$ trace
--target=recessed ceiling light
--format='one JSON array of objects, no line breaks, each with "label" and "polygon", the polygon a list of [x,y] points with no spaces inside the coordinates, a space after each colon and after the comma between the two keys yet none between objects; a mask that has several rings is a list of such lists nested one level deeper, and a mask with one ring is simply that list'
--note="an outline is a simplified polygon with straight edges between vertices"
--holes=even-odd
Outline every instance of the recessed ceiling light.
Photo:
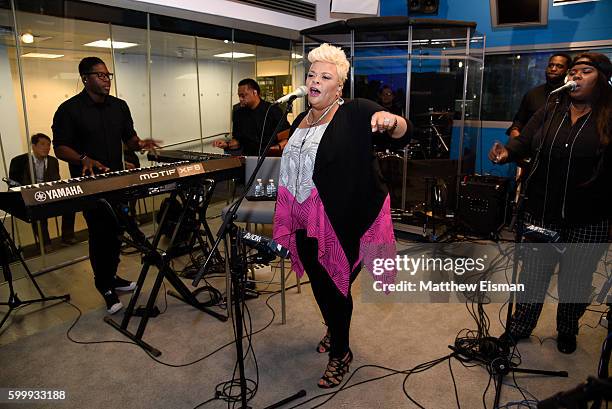
[{"label": "recessed ceiling light", "polygon": [[109,48],[119,49],[123,49],[133,47],[139,44],[135,43],[116,41],[112,41],[109,39],[104,40],[98,40],[88,43],[84,44],[84,46],[96,47],[101,48]]},{"label": "recessed ceiling light", "polygon": [[225,58],[240,58],[253,57],[254,55],[255,54],[236,52],[226,52],[228,53],[223,53],[214,55],[214,57]]},{"label": "recessed ceiling light", "polygon": [[63,57],[64,55],[60,54],[56,54],[36,53],[26,53],[28,54],[23,54],[22,57],[27,58],[39,58],[54,59]]},{"label": "recessed ceiling light", "polygon": [[23,33],[20,37],[20,38],[23,43],[30,44],[34,42],[34,38],[33,34],[29,33]]}]

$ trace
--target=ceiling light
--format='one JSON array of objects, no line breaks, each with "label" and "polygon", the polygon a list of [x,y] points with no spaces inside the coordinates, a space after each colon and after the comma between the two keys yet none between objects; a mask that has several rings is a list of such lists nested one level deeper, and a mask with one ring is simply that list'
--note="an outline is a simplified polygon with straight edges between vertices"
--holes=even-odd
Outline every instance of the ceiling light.
[{"label": "ceiling light", "polygon": [[105,40],[98,40],[88,43],[84,44],[84,46],[103,48],[124,49],[140,45],[135,43],[115,41],[111,41],[110,38]]},{"label": "ceiling light", "polygon": [[30,44],[34,42],[34,36],[30,33],[23,33],[20,37],[20,38],[23,43]]},{"label": "ceiling light", "polygon": [[55,54],[35,53],[26,53],[28,54],[23,54],[22,57],[27,58],[39,58],[54,59],[63,57],[65,55],[59,54]]},{"label": "ceiling light", "polygon": [[295,53],[292,53],[291,56],[292,59],[299,59],[303,58],[303,56],[299,54]]},{"label": "ceiling light", "polygon": [[219,54],[214,55],[214,57],[225,58],[240,58],[253,57],[254,55],[255,54],[236,52],[229,52],[225,53]]}]

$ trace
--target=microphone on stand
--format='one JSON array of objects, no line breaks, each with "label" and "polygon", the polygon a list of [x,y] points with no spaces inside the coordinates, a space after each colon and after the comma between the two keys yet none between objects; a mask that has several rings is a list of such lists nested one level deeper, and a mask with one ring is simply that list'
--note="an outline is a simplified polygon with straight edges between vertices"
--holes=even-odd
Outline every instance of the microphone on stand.
[{"label": "microphone on stand", "polygon": [[2,180],[3,181],[7,184],[9,188],[12,188],[21,186],[22,185],[18,182],[12,179],[5,177],[3,177]]},{"label": "microphone on stand", "polygon": [[567,90],[569,90],[569,92],[573,92],[576,88],[578,84],[574,81],[568,81],[562,86],[550,92],[550,96],[551,95]]},{"label": "microphone on stand", "polygon": [[302,85],[292,92],[276,100],[273,104],[281,104],[295,99],[299,97],[303,97],[307,95],[308,91],[308,89],[306,86]]}]

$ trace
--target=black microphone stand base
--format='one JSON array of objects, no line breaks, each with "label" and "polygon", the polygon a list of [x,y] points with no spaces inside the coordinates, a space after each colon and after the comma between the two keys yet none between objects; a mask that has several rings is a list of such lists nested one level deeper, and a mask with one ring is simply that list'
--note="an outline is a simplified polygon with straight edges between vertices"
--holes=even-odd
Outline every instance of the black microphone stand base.
[{"label": "black microphone stand base", "polygon": [[28,305],[36,303],[44,303],[44,302],[57,300],[64,301],[70,301],[70,294],[32,299],[22,300],[19,299],[18,295],[15,293],[9,296],[9,300],[6,302],[0,302],[0,306],[8,306],[9,310],[5,314],[5,315],[0,323],[0,328],[2,327],[12,312],[19,307]]},{"label": "black microphone stand base", "polygon": [[[8,301],[4,302],[0,302],[0,306],[8,306],[9,308],[0,322],[0,328],[3,326],[12,312],[19,307],[36,303],[42,303],[55,300],[66,301],[70,300],[70,295],[66,294],[55,296],[45,296],[32,274],[4,225],[0,225],[0,266],[2,269],[4,278],[8,285],[9,289]],[[14,289],[13,282],[13,278],[10,266],[10,260],[15,260],[20,263],[33,284],[40,297],[40,298],[21,300],[18,296]]]}]

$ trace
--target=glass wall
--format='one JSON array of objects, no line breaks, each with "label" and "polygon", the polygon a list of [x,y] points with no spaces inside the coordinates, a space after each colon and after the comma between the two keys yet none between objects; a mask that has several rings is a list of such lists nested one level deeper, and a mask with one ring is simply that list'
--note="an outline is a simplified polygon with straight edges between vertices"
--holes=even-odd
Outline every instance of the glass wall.
[{"label": "glass wall", "polygon": [[532,88],[545,82],[545,72],[549,57],[556,52],[564,52],[573,57],[582,52],[589,51],[603,53],[612,59],[612,47],[575,47],[571,49],[551,48],[544,50],[521,52],[513,51],[501,52],[485,56],[485,62],[482,119],[489,121],[511,121],[519,108],[523,95]]},{"label": "glass wall", "polygon": [[[79,60],[87,56],[96,56],[102,59],[114,75],[110,93],[126,101],[130,109],[136,131],[142,139],[150,138],[159,139],[167,148],[223,153],[211,144],[213,140],[224,137],[231,132],[232,106],[238,102],[236,94],[238,81],[247,77],[259,79],[266,88],[266,99],[276,99],[292,86],[291,44],[288,40],[190,21],[88,3],[80,8],[60,0],[14,0],[14,10],[11,1],[0,0],[0,103],[3,119],[0,123],[0,174],[8,177],[11,160],[23,154],[33,155],[30,137],[39,132],[53,138],[51,126],[54,114],[60,104],[83,90],[83,85],[78,73]],[[47,221],[48,241],[44,231],[9,215],[4,220],[7,229],[35,270],[52,266],[70,259],[78,259],[87,255],[87,230],[82,216],[78,212],[74,225],[75,239],[63,240],[62,216]],[[66,179],[70,177],[66,163],[59,161],[59,170],[48,179]],[[150,200],[137,208],[143,213],[150,212],[157,206]],[[31,181],[37,174],[26,159],[24,171]],[[145,155],[137,153],[136,166],[150,165]],[[48,155],[55,156],[52,146]],[[237,35],[241,42],[234,41]]]},{"label": "glass wall", "polygon": [[348,21],[345,26],[340,23],[306,30],[303,47],[306,53],[324,41],[341,46],[351,61],[351,75],[344,87],[344,96],[365,98],[375,101],[390,112],[409,118],[414,126],[412,140],[403,148],[394,141],[381,138],[375,142],[381,167],[391,192],[391,206],[396,209],[409,210],[422,204],[426,197],[425,178],[433,178],[447,187],[449,208],[454,208],[454,194],[459,176],[474,171],[478,143],[480,136],[480,116],[482,73],[484,57],[484,37],[478,33],[470,23],[432,23],[408,20],[400,21],[399,17],[378,27],[372,19],[360,26],[361,20]]}]

